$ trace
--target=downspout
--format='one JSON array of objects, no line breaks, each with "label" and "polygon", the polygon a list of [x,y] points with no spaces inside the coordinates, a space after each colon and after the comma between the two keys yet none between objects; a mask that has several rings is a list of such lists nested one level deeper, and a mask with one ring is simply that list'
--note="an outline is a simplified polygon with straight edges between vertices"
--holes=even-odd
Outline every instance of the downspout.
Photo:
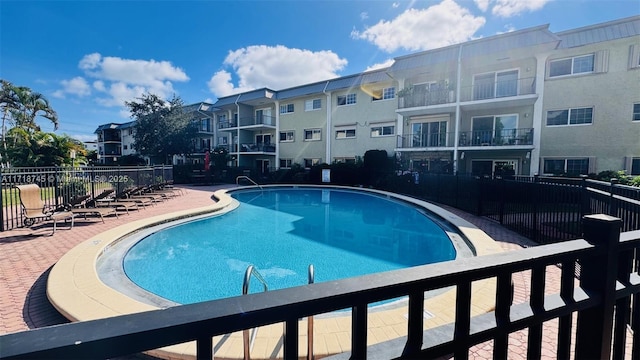
[{"label": "downspout", "polygon": [[462,52],[463,46],[460,44],[457,62],[456,87],[456,103],[455,114],[454,137],[453,167],[453,173],[457,175],[459,167],[458,161],[458,155],[460,123],[460,112],[461,74],[461,64]]},{"label": "downspout", "polygon": [[531,151],[529,162],[529,176],[540,174],[540,155],[541,135],[543,112],[544,90],[544,86],[546,71],[545,72],[546,62],[550,54],[551,53],[545,53],[536,55],[536,69],[535,90],[538,97],[534,104],[534,108],[532,117],[533,139],[533,148]]},{"label": "downspout", "polygon": [[237,98],[234,102],[236,106],[237,119],[236,120],[236,132],[237,139],[236,148],[237,146],[236,152],[237,156],[236,161],[236,167],[240,167],[240,110],[238,102],[242,94],[239,94]]},{"label": "downspout", "polygon": [[331,154],[331,129],[332,125],[331,108],[332,104],[331,99],[331,92],[327,93],[326,90],[329,84],[328,80],[322,92],[326,97],[327,109],[326,118],[327,122],[326,129],[326,136],[325,163],[330,164]]}]

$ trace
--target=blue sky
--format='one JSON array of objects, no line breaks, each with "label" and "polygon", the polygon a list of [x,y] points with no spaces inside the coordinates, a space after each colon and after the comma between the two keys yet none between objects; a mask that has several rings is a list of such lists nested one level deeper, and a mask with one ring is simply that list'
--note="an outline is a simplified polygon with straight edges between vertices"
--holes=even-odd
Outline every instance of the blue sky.
[{"label": "blue sky", "polygon": [[[111,122],[126,122],[131,120],[123,104],[149,91],[167,99],[176,94],[187,104],[202,101],[214,102],[218,97],[261,87],[279,89],[356,73],[390,64],[394,57],[515,30],[546,24],[555,32],[640,14],[640,0],[528,0],[340,1],[336,0],[262,1],[59,1],[0,0],[0,78],[44,94],[59,114],[59,133],[66,133],[83,141],[96,138],[93,133],[98,125]],[[44,118],[39,121],[44,131],[53,131]]]}]

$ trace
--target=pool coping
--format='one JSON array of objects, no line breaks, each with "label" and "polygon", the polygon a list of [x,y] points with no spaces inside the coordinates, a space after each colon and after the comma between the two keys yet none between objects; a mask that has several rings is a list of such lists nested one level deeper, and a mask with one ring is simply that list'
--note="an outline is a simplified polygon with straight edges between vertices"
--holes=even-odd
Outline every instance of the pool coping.
[{"label": "pool coping", "polygon": [[[52,305],[70,321],[84,321],[160,309],[154,306],[133,299],[113,289],[102,282],[96,269],[96,264],[101,255],[115,243],[141,230],[179,219],[202,215],[232,211],[239,204],[226,193],[232,189],[214,191],[212,198],[218,201],[211,205],[152,217],[135,221],[101,233],[79,244],[64,255],[54,266],[49,275],[47,286],[47,296]],[[478,257],[503,251],[499,245],[484,232],[465,220],[433,204],[407,196],[376,190],[331,185],[324,187],[376,193],[417,204],[430,211],[459,229],[460,233],[470,242]],[[314,353],[317,358],[350,350],[351,319],[349,315],[314,319]],[[406,305],[391,309],[372,312],[368,314],[368,344],[370,345],[407,335]],[[455,315],[455,288],[425,300],[425,329],[453,322]],[[273,324],[259,328],[251,352],[252,358],[272,358],[282,357],[282,324]],[[495,280],[489,279],[475,282],[472,287],[472,316],[493,310],[495,302]],[[243,359],[242,331],[213,338],[216,359]],[[147,351],[151,355],[172,359],[194,359],[196,350],[195,341]],[[300,321],[299,328],[301,336],[300,344],[306,343],[306,319]],[[306,347],[300,346],[300,356],[306,355]],[[283,185],[287,187],[302,188],[306,185]],[[317,188],[323,185],[308,185]],[[249,186],[241,189],[257,187]]]}]

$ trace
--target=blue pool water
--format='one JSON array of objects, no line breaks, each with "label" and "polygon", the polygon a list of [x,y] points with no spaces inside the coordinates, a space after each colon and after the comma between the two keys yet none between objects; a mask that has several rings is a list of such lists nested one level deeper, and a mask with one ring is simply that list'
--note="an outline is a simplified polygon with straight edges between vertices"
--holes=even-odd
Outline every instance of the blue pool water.
[{"label": "blue pool water", "polygon": [[[241,295],[244,273],[251,263],[266,280],[270,290],[307,284],[308,264],[314,264],[316,282],[321,282],[455,259],[456,251],[445,231],[423,212],[408,204],[373,194],[334,189],[292,188],[281,188],[272,190],[240,191],[230,194],[242,204],[236,209],[226,214],[180,224],[149,235],[132,247],[124,258],[124,269],[127,276],[140,287],[169,300],[184,304]],[[261,283],[252,278],[250,292],[262,291]]]}]

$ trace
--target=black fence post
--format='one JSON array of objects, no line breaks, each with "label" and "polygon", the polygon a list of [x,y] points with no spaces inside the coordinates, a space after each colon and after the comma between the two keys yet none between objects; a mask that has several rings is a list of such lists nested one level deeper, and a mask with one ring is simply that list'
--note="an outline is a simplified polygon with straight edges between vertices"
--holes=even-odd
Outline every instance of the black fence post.
[{"label": "black fence post", "polygon": [[582,189],[581,193],[580,216],[581,218],[586,215],[591,214],[591,205],[590,207],[591,202],[588,189],[587,186],[587,182],[588,176],[586,175],[581,175],[581,183]]},{"label": "black fence post", "polygon": [[95,198],[95,187],[96,179],[95,168],[93,164],[91,166],[91,174],[90,178],[91,184],[91,198]]},{"label": "black fence post", "polygon": [[593,257],[588,258],[581,262],[581,271],[580,280],[581,286],[587,294],[600,300],[598,305],[578,312],[576,334],[576,344],[575,359],[581,359],[591,358],[606,359],[610,358],[612,343],[612,331],[614,315],[614,309],[616,298],[616,281],[618,268],[619,242],[621,226],[621,219],[602,214],[588,215],[583,218],[585,240],[596,246]]},{"label": "black fence post", "polygon": [[478,216],[482,216],[483,188],[483,178],[482,176],[478,176],[477,178],[476,176],[477,182],[477,198],[476,215]]},{"label": "black fence post", "polygon": [[538,218],[538,205],[539,197],[541,192],[540,189],[541,185],[539,182],[539,175],[535,174],[533,179],[533,183],[532,206],[532,223],[533,235],[532,240],[537,243],[540,243],[539,229]]},{"label": "black fence post", "polygon": [[504,178],[500,177],[498,181],[500,185],[499,200],[499,222],[501,225],[504,224],[504,214],[506,198],[505,193],[506,184]]},{"label": "black fence post", "polygon": [[[5,231],[4,217],[3,194],[4,193],[2,183],[3,185],[4,180],[4,176],[2,173],[2,168],[0,168],[0,219],[0,232]],[[7,199],[11,199],[10,197]]]},{"label": "black fence post", "polygon": [[54,204],[56,209],[58,208],[59,204],[59,196],[63,196],[64,199],[64,194],[62,194],[62,190],[59,185],[59,180],[58,180],[60,175],[59,173],[59,169],[58,165],[55,165],[54,170],[54,191],[55,197]]},{"label": "black fence post", "polygon": [[620,182],[617,178],[611,178],[610,181],[610,186],[609,207],[609,212],[608,210],[609,215],[613,216],[617,216],[618,210],[617,202],[615,201],[614,194],[614,190],[615,186]]}]

